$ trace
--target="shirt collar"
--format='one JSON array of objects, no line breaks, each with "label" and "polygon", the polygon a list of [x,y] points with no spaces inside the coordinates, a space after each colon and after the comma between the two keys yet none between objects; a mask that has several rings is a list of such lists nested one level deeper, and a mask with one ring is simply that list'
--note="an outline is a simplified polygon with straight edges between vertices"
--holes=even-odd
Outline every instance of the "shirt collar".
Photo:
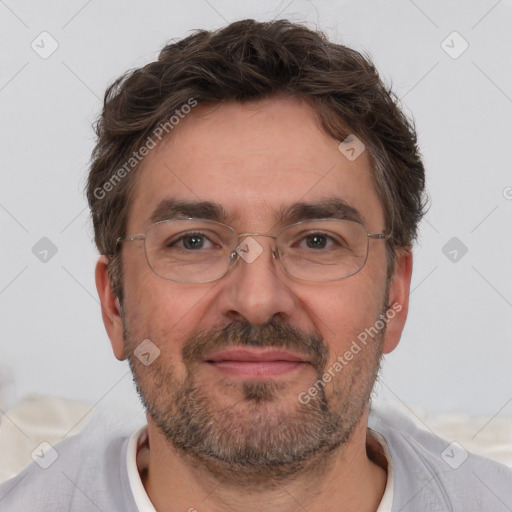
[{"label": "shirt collar", "polygon": [[129,439],[127,451],[127,467],[129,483],[134,497],[135,502],[139,512],[156,512],[156,509],[150,500],[142,482],[137,464],[137,452],[147,441],[147,424],[134,432]]},{"label": "shirt collar", "polygon": [[[142,482],[137,464],[137,453],[147,442],[148,438],[147,429],[147,424],[138,429],[130,436],[127,451],[127,467],[129,483],[139,512],[156,512],[156,509],[150,500]],[[378,441],[387,460],[387,481],[384,493],[378,508],[376,512],[391,512],[392,508],[394,480],[391,456],[386,441],[382,435],[369,428],[369,434]]]}]

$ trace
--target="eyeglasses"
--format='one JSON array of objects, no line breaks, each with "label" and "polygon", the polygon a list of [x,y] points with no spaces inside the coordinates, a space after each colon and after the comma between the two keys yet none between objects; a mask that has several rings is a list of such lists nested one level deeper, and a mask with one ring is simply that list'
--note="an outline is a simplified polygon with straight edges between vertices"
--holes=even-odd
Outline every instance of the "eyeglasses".
[{"label": "eyeglasses", "polygon": [[390,234],[369,234],[364,226],[358,222],[330,218],[298,222],[284,227],[275,235],[256,233],[238,233],[231,227],[215,221],[190,218],[181,220],[165,220],[151,225],[145,233],[117,239],[115,245],[126,242],[143,241],[147,262],[155,274],[162,278],[183,283],[204,283],[217,280],[225,276],[240,258],[250,263],[264,251],[254,238],[246,238],[240,243],[242,237],[267,236],[275,239],[275,248],[271,250],[273,257],[279,260],[288,274],[303,280],[321,282],[341,280],[357,273],[364,267],[367,259],[370,239],[383,240],[390,238]]}]

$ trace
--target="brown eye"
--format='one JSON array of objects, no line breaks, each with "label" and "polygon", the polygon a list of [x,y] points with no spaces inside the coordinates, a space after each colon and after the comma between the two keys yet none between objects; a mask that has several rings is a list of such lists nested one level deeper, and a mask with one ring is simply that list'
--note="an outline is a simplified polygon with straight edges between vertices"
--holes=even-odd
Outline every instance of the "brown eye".
[{"label": "brown eye", "polygon": [[309,235],[306,239],[306,241],[308,248],[316,249],[320,249],[325,248],[325,247],[327,243],[327,238],[329,238],[324,235],[316,234],[312,235]]}]

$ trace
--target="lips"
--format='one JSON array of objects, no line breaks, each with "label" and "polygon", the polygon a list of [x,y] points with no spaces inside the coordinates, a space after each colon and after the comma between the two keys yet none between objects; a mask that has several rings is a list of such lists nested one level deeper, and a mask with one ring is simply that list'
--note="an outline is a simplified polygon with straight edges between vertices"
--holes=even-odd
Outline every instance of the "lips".
[{"label": "lips", "polygon": [[229,375],[247,378],[256,378],[275,377],[309,365],[309,361],[304,357],[300,355],[289,351],[267,347],[251,347],[249,348],[234,348],[226,349],[209,356],[205,362],[212,366],[218,370]]},{"label": "lips", "polygon": [[304,357],[289,351],[275,349],[271,347],[262,348],[256,347],[252,347],[248,348],[231,348],[215,353],[207,358],[207,362],[234,361],[245,361],[252,362],[259,361],[266,362],[279,361],[308,362]]}]

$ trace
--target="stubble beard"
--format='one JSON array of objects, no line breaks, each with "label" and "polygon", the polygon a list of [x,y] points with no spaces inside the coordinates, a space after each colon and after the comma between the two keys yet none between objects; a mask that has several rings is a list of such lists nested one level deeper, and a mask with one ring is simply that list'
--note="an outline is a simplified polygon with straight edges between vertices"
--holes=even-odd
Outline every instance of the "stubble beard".
[{"label": "stubble beard", "polygon": [[340,385],[332,387],[328,397],[323,386],[318,386],[318,394],[307,403],[301,403],[297,396],[295,405],[280,402],[283,395],[287,393],[287,384],[275,380],[242,382],[238,384],[240,400],[228,407],[215,404],[210,391],[196,379],[196,370],[201,357],[214,349],[232,345],[259,346],[271,346],[295,350],[311,355],[317,378],[305,388],[321,379],[327,366],[328,350],[320,335],[308,335],[289,325],[272,323],[256,326],[236,321],[221,329],[200,332],[188,339],[183,348],[182,355],[187,373],[182,382],[176,378],[172,369],[162,364],[161,358],[157,358],[149,367],[143,366],[132,353],[137,344],[131,338],[127,323],[123,317],[127,353],[135,384],[143,405],[171,446],[192,462],[194,461],[218,480],[232,486],[269,487],[301,473],[313,472],[317,474],[326,469],[330,457],[349,440],[367,405],[380,368],[382,331],[363,349],[364,357],[355,358],[334,378],[340,380]]}]

